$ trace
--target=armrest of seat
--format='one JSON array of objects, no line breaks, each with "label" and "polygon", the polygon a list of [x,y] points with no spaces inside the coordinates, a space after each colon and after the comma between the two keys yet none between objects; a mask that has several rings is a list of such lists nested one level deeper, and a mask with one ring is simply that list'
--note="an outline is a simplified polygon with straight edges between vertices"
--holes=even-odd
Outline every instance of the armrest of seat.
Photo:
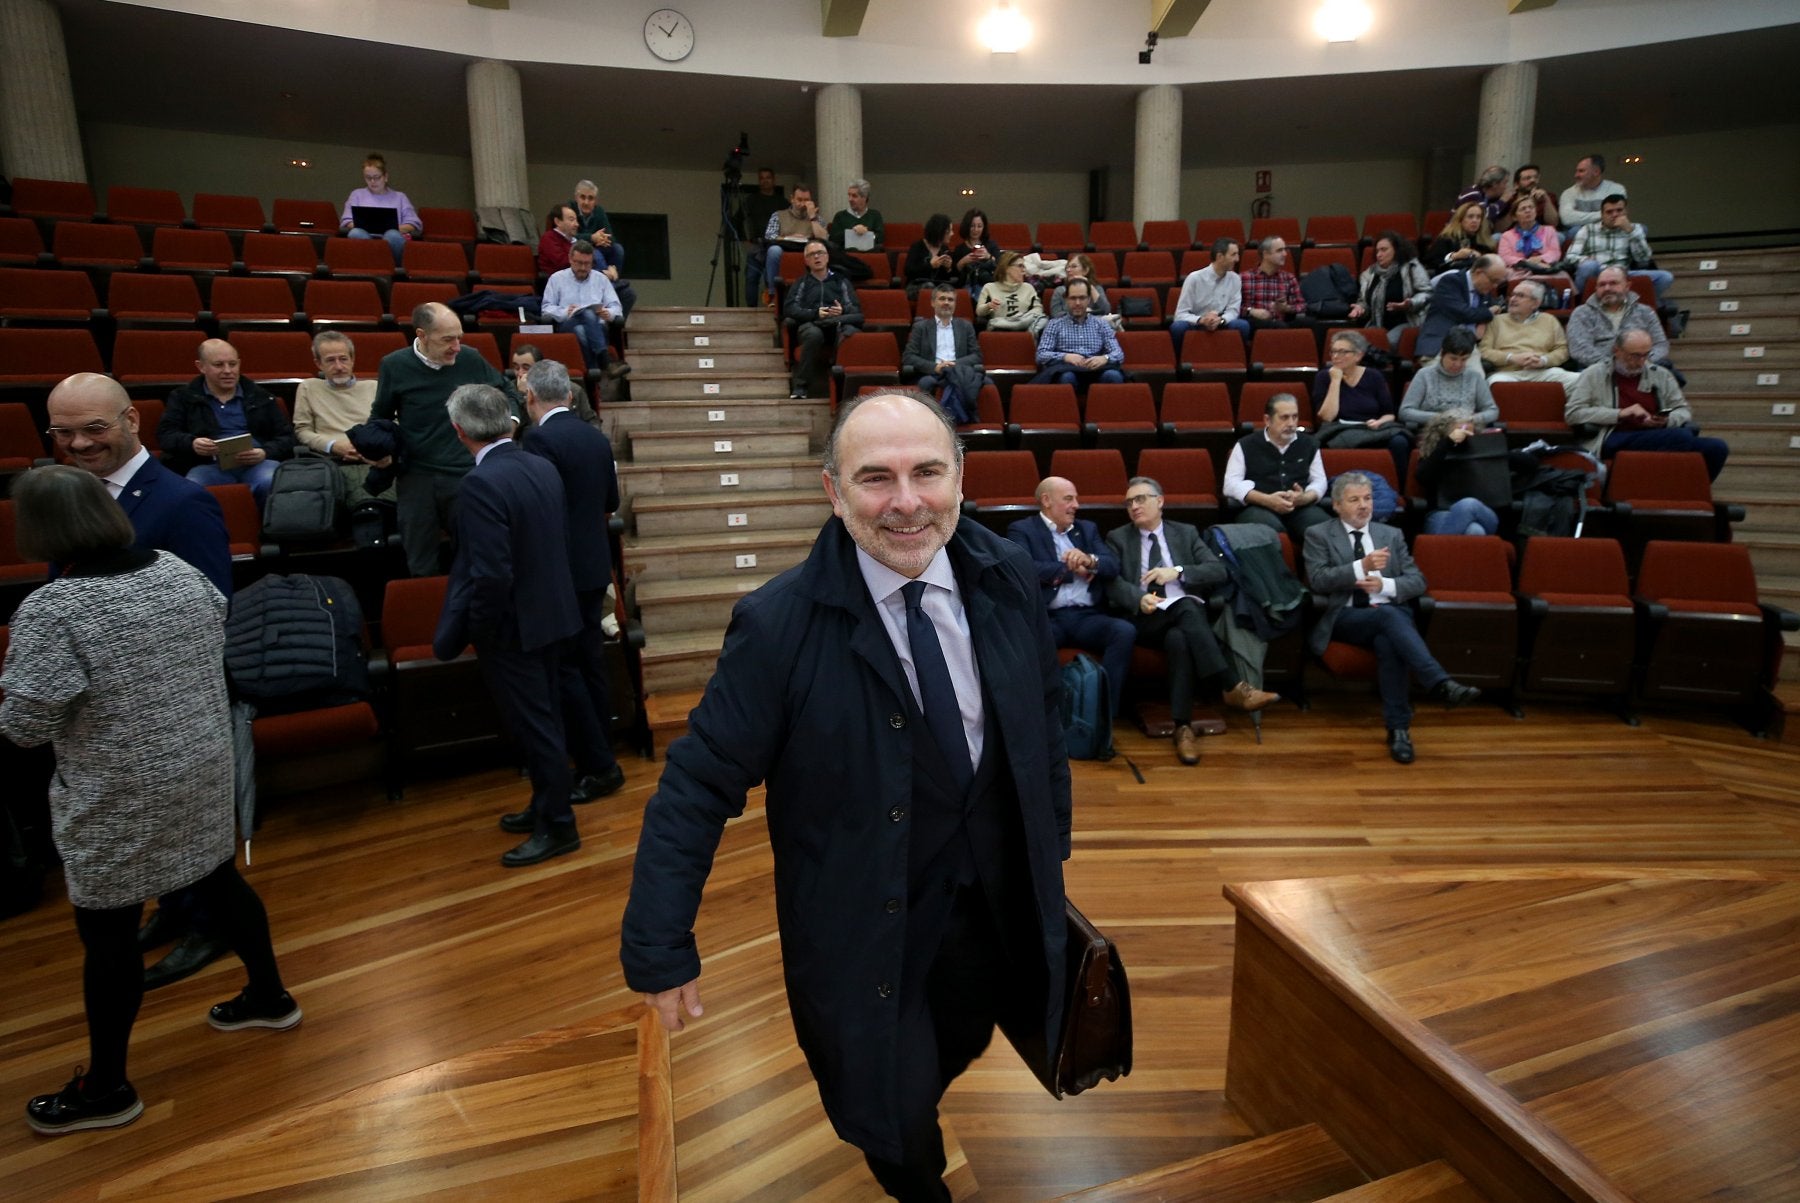
[{"label": "armrest of seat", "polygon": [[1781,632],[1789,632],[1800,631],[1800,614],[1792,610],[1766,603],[1759,603],[1759,608],[1763,613],[1765,620]]}]

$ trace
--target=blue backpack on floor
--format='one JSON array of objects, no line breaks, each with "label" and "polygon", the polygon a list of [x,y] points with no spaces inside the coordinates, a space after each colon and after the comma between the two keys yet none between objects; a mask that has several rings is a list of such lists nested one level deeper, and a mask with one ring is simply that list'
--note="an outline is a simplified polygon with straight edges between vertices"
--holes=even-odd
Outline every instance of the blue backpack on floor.
[{"label": "blue backpack on floor", "polygon": [[1090,656],[1077,653],[1061,670],[1063,691],[1062,716],[1065,731],[1067,754],[1071,759],[1107,760],[1115,756],[1108,682],[1103,667]]}]

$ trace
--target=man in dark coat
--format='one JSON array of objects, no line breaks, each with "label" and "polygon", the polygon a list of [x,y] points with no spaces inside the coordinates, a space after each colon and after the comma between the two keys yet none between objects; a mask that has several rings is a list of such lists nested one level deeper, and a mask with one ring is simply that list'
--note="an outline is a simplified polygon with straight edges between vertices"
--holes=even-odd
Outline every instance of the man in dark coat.
[{"label": "man in dark coat", "polygon": [[453,660],[471,643],[504,723],[525,757],[533,787],[530,809],[502,817],[501,827],[509,831],[532,830],[530,838],[501,857],[507,868],[529,865],[579,849],[580,842],[570,804],[571,779],[564,734],[558,679],[567,644],[581,627],[569,565],[562,484],[552,464],[524,452],[512,439],[512,408],[505,393],[490,385],[468,383],[451,392],[446,408],[454,431],[475,462],[462,483],[455,515],[456,552],[433,648],[439,660]]},{"label": "man in dark coat", "polygon": [[878,394],[846,401],[825,455],[824,487],[835,509],[806,560],[737,603],[716,672],[646,809],[620,948],[627,979],[674,1031],[701,1012],[693,922],[722,828],[764,780],[784,973],[795,1030],[837,1134],[862,1149],[881,1186],[896,1198],[949,1201],[936,1107],[946,1086],[985,1048],[998,1017],[1040,1029],[1051,1048],[1060,1029],[1065,928],[1060,860],[1070,852],[1070,797],[1057,662],[1030,565],[1016,548],[959,516],[961,457],[943,410],[919,394]]},{"label": "man in dark coat", "polygon": [[[122,386],[108,376],[83,372],[63,380],[50,394],[47,405],[52,436],[72,464],[100,478],[131,520],[138,548],[169,551],[202,572],[227,600],[232,596],[231,557],[221,507],[206,488],[170,470],[149,453],[139,438],[139,415]],[[145,972],[146,991],[190,977],[229,950],[211,920],[183,889],[164,896],[138,935],[140,950],[147,952],[175,940],[175,948]]]},{"label": "man in dark coat", "polygon": [[[158,441],[169,467],[204,485],[247,483],[261,508],[273,481],[277,462],[292,458],[296,445],[296,434],[284,408],[272,394],[242,377],[238,351],[224,339],[209,339],[200,344],[196,365],[200,375],[170,393],[157,430]],[[218,441],[241,434],[250,434],[253,444],[235,458],[235,468],[220,467]]]},{"label": "man in dark coat", "polygon": [[974,327],[968,320],[954,316],[958,289],[948,283],[934,286],[932,300],[934,317],[919,319],[912,327],[902,358],[902,379],[914,378],[920,390],[934,395],[960,426],[975,421],[979,395],[985,381],[983,359]]},{"label": "man in dark coat", "polygon": [[581,420],[570,407],[574,388],[565,365],[555,359],[534,363],[524,375],[525,404],[531,427],[524,448],[552,462],[563,484],[570,567],[582,626],[561,669],[560,684],[568,744],[575,761],[576,779],[571,801],[582,804],[612,794],[622,787],[626,778],[613,753],[608,728],[610,713],[604,652],[605,642],[606,591],[613,577],[608,517],[619,508],[620,498],[612,444],[597,427]]},{"label": "man in dark coat", "polygon": [[1500,298],[1508,273],[1507,265],[1498,255],[1486,254],[1477,258],[1467,270],[1446,271],[1435,278],[1417,342],[1416,353],[1422,360],[1436,357],[1440,351],[1444,335],[1457,326],[1469,327],[1479,340],[1489,322],[1505,308]]},{"label": "man in dark coat", "polygon": [[814,239],[804,245],[807,269],[787,291],[782,315],[794,338],[794,365],[790,394],[794,399],[820,394],[824,375],[835,355],[835,348],[865,321],[853,285],[845,275],[829,268],[829,248],[823,240]]}]

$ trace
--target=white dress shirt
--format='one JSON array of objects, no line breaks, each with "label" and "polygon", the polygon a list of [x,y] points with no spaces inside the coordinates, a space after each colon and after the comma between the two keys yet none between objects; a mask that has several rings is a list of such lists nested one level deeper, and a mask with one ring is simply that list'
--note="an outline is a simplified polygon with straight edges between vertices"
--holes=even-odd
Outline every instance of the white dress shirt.
[{"label": "white dress shirt", "polygon": [[122,496],[125,487],[133,477],[151,457],[148,449],[140,445],[139,451],[116,470],[102,479],[110,495],[116,500]]},{"label": "white dress shirt", "polygon": [[[1181,568],[1174,561],[1167,543],[1164,525],[1160,523],[1152,531],[1140,531],[1140,571],[1147,571],[1151,557],[1150,553],[1153,542],[1161,551],[1161,567]],[[1183,597],[1190,596],[1184,591],[1179,575],[1177,578],[1163,586],[1164,596],[1157,604],[1157,609],[1165,609]]]},{"label": "white dress shirt", "polygon": [[[1050,609],[1092,605],[1091,581],[1077,576],[1073,576],[1058,587],[1049,604]],[[1059,560],[1072,550],[1078,550],[1072,542],[1072,524],[1069,531],[1059,531],[1050,519],[1040,513],[1040,518],[1049,530]]]},{"label": "white dress shirt", "polygon": [[[966,615],[947,550],[941,548],[918,578],[928,585],[921,598],[921,607],[934,626],[956,695],[971,764],[979,765],[984,743],[984,717],[979,676]],[[858,547],[856,554],[861,573],[921,714],[924,708],[912,655],[902,588],[911,580],[882,564]]]},{"label": "white dress shirt", "polygon": [[[1381,592],[1369,596],[1370,605],[1388,604],[1397,596],[1397,582],[1395,578],[1382,575],[1379,571],[1367,568],[1363,559],[1358,559],[1353,564],[1356,579],[1377,578],[1381,580]],[[1351,537],[1360,529],[1339,520],[1353,549],[1356,541]],[[1376,550],[1372,535],[1364,528],[1362,532],[1365,552]]]}]

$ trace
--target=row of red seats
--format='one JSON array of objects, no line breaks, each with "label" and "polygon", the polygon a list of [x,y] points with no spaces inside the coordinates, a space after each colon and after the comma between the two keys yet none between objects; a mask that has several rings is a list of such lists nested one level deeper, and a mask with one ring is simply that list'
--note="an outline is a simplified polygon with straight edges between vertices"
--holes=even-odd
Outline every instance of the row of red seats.
[{"label": "row of red seats", "polygon": [[[1246,249],[1268,237],[1280,237],[1291,246],[1351,246],[1372,241],[1388,229],[1416,241],[1422,229],[1433,234],[1449,219],[1448,210],[1429,213],[1422,228],[1415,214],[1400,212],[1368,213],[1359,227],[1351,215],[1321,215],[1302,220],[1295,217],[1255,217],[1247,227],[1241,218],[1202,218],[1191,224],[1183,220],[1147,221],[1141,230],[1130,221],[1096,221],[1086,226],[1078,222],[1039,222],[1034,232],[1026,223],[994,221],[987,236],[1003,249],[1036,250],[1048,256],[1063,257],[1080,251],[1122,253],[1155,249],[1178,253],[1191,249],[1207,249],[1220,237],[1233,239]],[[883,245],[902,254],[923,236],[923,222],[886,221]]]},{"label": "row of red seats", "polygon": [[387,245],[379,240],[326,239],[322,254],[312,238],[299,234],[247,233],[238,249],[221,230],[154,229],[148,248],[134,226],[63,221],[56,224],[47,251],[36,223],[17,217],[0,219],[0,266],[85,269],[97,272],[156,270],[197,275],[249,274],[441,281],[458,285],[537,284],[536,258],[530,247],[478,242],[472,261],[461,242],[409,241],[398,267]]},{"label": "row of red seats", "polygon": [[[200,331],[120,330],[109,366],[88,329],[0,329],[0,388],[44,391],[77,371],[110,374],[129,388],[173,386],[193,379]],[[240,355],[246,377],[266,385],[291,385],[318,374],[311,353],[311,335],[301,331],[237,330],[230,337]],[[347,331],[355,344],[358,374],[372,378],[382,355],[409,345],[408,331]],[[532,334],[516,336],[569,365],[573,373],[582,370],[583,363],[572,334]],[[507,350],[495,336],[508,333],[503,328],[466,333],[463,342],[481,353],[498,371],[507,369]]]},{"label": "row of red seats", "polygon": [[[266,216],[260,199],[248,195],[195,193],[191,215],[174,190],[114,186],[108,189],[105,213],[99,210],[92,187],[82,183],[20,178],[13,180],[12,211],[22,217],[83,222],[105,220],[120,224],[224,230],[331,234],[338,231],[342,205],[330,201],[275,198],[270,216]],[[480,236],[473,212],[466,209],[419,207],[425,241],[474,242]]]}]

